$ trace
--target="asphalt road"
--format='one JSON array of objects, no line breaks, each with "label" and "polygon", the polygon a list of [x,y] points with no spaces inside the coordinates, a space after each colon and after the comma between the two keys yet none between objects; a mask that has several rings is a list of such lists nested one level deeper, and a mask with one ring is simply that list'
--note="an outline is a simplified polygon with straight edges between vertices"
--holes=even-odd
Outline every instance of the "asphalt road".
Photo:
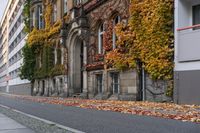
[{"label": "asphalt road", "polygon": [[61,105],[57,105],[38,103],[30,101],[23,100],[19,100],[8,98],[9,97],[0,96],[0,104],[4,105],[23,112],[48,120],[58,123],[62,125],[82,131],[88,133],[200,133],[200,124],[196,124],[188,122],[183,122],[174,120],[145,116],[140,116],[127,114],[115,113],[117,112],[100,111],[88,109],[84,109],[75,107],[65,107]]}]

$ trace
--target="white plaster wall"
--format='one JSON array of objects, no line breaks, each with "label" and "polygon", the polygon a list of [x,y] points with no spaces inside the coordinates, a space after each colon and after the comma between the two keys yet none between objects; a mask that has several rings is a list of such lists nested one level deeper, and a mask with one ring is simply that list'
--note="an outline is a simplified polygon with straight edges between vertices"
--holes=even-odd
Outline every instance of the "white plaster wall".
[{"label": "white plaster wall", "polygon": [[12,52],[9,53],[9,59],[11,59],[17,52],[23,48],[26,42],[25,39],[22,39],[20,43],[18,43],[18,45],[14,48]]},{"label": "white plaster wall", "polygon": [[31,83],[27,80],[21,80],[19,77],[11,80],[9,80],[9,84],[8,85],[10,86],[22,84]]},{"label": "white plaster wall", "polygon": [[7,71],[4,71],[0,73],[0,77],[1,77],[7,74]]},{"label": "white plaster wall", "polygon": [[[175,71],[179,71],[196,70],[200,70],[200,61],[181,62],[177,61],[179,60],[179,50],[181,46],[181,45],[178,39],[180,35],[180,34],[189,33],[193,34],[195,32],[199,32],[197,31],[192,31],[192,29],[191,29],[184,31],[177,31],[178,28],[182,28],[190,26],[192,26],[192,6],[195,5],[200,4],[200,1],[198,0],[175,0],[175,36],[175,61]],[[192,47],[192,45],[199,43],[197,38],[196,38],[191,39],[190,37],[190,40],[193,40],[187,45]],[[192,54],[194,53],[188,52],[183,53],[185,54]],[[187,50],[188,49],[184,50],[187,51]],[[189,55],[185,55],[187,56]]]},{"label": "white plaster wall", "polygon": [[[12,23],[8,24],[10,25],[9,28],[9,32],[11,31],[18,19],[22,14],[23,10],[23,5],[19,8],[18,12],[15,11],[15,7],[16,7],[19,1],[20,0],[16,0],[15,2],[14,0],[14,7],[13,5],[11,12],[10,10],[9,18],[11,18],[13,13],[17,13],[15,17],[12,22]],[[13,51],[8,54],[8,60],[7,60],[9,63],[9,59],[10,59],[19,51],[23,48],[26,42],[25,41],[26,36],[25,38],[22,38],[22,39],[18,44],[13,50]],[[8,84],[9,86],[22,84],[31,83],[27,80],[22,80],[18,77],[16,77],[16,78],[9,80]],[[19,60],[10,66],[9,65],[8,70],[7,74],[8,74],[13,71],[21,67],[21,65],[23,61],[23,59],[21,59]],[[19,27],[17,29],[14,34],[10,39],[9,42],[9,46],[10,46],[12,42],[16,39],[19,33],[23,31],[24,25],[24,23],[21,23]]]},{"label": "white plaster wall", "polygon": [[23,27],[24,29],[24,24],[22,22],[19,27],[17,29],[13,36],[9,39],[9,47],[16,38],[21,31],[22,33]]},{"label": "white plaster wall", "polygon": [[20,16],[22,15],[23,9],[24,6],[21,6],[16,16],[12,22],[9,27],[9,33],[11,31],[19,17]]}]

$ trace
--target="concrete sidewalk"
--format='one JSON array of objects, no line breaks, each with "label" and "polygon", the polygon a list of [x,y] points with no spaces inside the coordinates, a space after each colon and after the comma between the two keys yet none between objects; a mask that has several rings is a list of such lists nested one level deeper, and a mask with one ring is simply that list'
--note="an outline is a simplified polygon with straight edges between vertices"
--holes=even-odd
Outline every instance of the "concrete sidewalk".
[{"label": "concrete sidewalk", "polygon": [[35,132],[22,125],[13,120],[6,116],[0,113],[0,133],[33,133]]}]

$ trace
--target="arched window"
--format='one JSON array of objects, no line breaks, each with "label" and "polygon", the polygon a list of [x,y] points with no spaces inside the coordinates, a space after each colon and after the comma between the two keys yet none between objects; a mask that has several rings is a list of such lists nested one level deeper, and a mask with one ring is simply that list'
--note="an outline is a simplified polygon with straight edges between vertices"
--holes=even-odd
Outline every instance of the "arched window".
[{"label": "arched window", "polygon": [[114,16],[113,23],[113,49],[117,48],[116,47],[116,42],[117,38],[116,34],[114,30],[115,27],[121,20],[120,16],[116,16],[115,18]]},{"label": "arched window", "polygon": [[103,40],[104,28],[104,24],[102,23],[99,28],[98,33],[98,53],[101,54],[103,53]]},{"label": "arched window", "polygon": [[38,14],[39,12],[38,17],[39,15],[38,22],[38,28],[40,29],[44,28],[43,14],[43,8],[40,4],[40,6],[38,6]]},{"label": "arched window", "polygon": [[30,16],[31,14],[31,27],[36,27],[34,28],[40,29],[44,28],[44,24],[43,13],[43,6],[42,5],[39,5],[35,6],[32,10]]}]

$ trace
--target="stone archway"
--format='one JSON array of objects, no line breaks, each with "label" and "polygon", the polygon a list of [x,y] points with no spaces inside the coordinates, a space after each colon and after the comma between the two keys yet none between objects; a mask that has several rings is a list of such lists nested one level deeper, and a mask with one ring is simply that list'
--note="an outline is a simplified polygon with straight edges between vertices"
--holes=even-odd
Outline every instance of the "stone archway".
[{"label": "stone archway", "polygon": [[71,96],[78,93],[82,93],[83,91],[83,83],[84,79],[82,70],[83,64],[83,60],[84,56],[83,51],[83,41],[79,38],[78,33],[78,29],[74,29],[76,28],[72,29],[70,33],[69,34],[67,41],[68,59],[68,92],[69,96]]},{"label": "stone archway", "polygon": [[81,40],[77,37],[76,38],[74,41],[74,44],[72,44],[71,49],[72,54],[71,55],[71,68],[72,66],[71,71],[72,69],[71,74],[72,72],[71,77],[72,75],[71,80],[72,80],[71,84],[73,88],[75,94],[76,93],[82,93],[83,91],[83,79],[84,81],[83,76],[83,57],[84,59],[83,50],[83,41]]},{"label": "stone archway", "polygon": [[68,57],[68,92],[69,96],[73,96],[75,94],[80,94],[80,97],[85,98],[87,98],[87,92],[88,94],[87,85],[87,72],[85,68],[85,64],[87,64],[87,43],[85,40],[80,38],[79,30],[81,30],[78,28],[73,28],[69,34],[67,41]]},{"label": "stone archway", "polygon": [[83,98],[87,98],[88,88],[87,80],[88,78],[87,72],[85,67],[87,63],[87,46],[89,41],[89,37],[88,33],[89,33],[87,24],[87,20],[82,11],[81,15],[77,21],[75,21],[69,25],[66,43],[66,46],[68,50],[68,92],[69,96],[72,96],[77,93],[81,93],[80,97],[81,96]]}]

